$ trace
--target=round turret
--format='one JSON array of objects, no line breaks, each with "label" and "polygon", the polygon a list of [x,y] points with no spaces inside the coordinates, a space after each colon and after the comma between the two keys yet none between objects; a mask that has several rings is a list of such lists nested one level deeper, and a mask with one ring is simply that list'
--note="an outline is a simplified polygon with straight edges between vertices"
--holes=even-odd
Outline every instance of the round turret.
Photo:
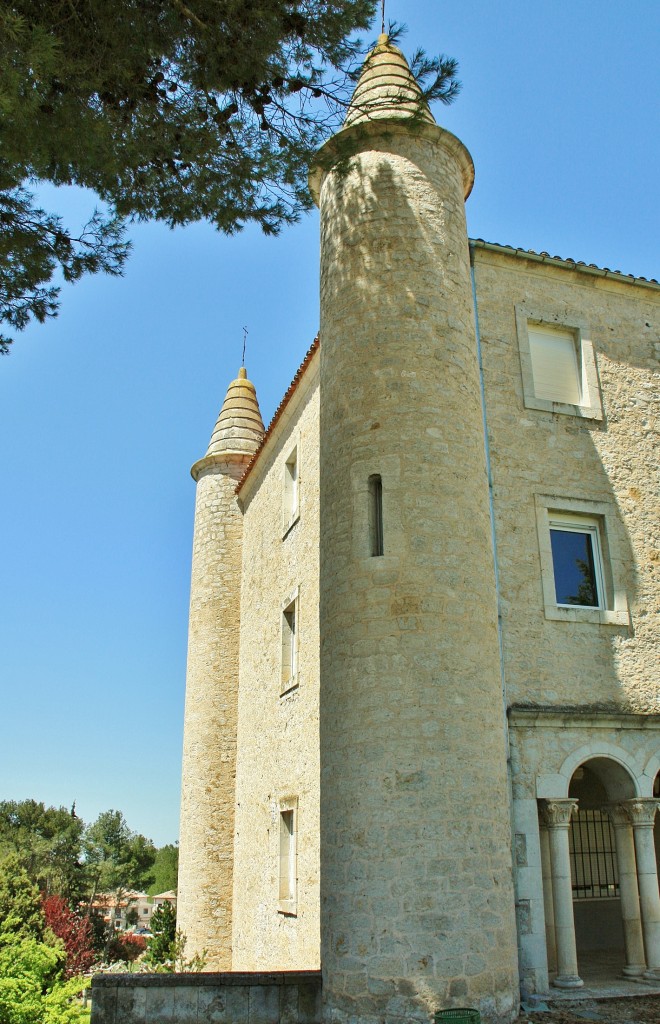
[{"label": "round turret", "polygon": [[253,383],[248,380],[244,367],[230,384],[205,456],[190,470],[197,483],[191,588],[184,738],[177,924],[187,937],[186,956],[207,950],[207,969],[226,970],[231,968],[233,860],[240,608],[243,520],[234,489],[262,440],[264,429]]},{"label": "round turret", "polygon": [[309,178],[321,214],[320,559],[321,956],[326,1017],[333,1022],[427,1020],[434,1010],[454,1004],[480,1006],[486,1020],[507,1020],[516,1014],[518,993],[503,706],[500,675],[496,600],[477,353],[464,202],[473,182],[472,160],[459,140],[435,124],[401,52],[382,38],[365,65],[342,130],[321,149]]}]

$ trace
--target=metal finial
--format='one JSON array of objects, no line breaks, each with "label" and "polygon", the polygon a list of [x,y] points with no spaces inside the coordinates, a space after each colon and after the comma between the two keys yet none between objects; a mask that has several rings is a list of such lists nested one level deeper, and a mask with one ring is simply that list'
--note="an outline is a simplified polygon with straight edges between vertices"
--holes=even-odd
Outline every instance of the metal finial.
[{"label": "metal finial", "polygon": [[243,326],[243,341],[242,362],[241,366],[245,366],[245,357],[246,343],[248,332],[247,326]]},{"label": "metal finial", "polygon": [[385,0],[381,0],[381,34],[385,34]]}]

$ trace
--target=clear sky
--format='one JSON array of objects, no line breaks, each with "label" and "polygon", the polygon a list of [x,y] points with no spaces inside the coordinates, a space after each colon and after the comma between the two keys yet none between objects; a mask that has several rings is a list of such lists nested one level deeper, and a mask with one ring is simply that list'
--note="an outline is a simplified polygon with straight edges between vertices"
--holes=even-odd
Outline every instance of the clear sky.
[{"label": "clear sky", "polygon": [[[131,827],[161,844],[177,839],[187,623],[194,489],[188,468],[204,452],[228,383],[240,365],[243,324],[249,328],[247,363],[267,423],[318,329],[318,218],[314,213],[276,238],[262,238],[254,228],[227,239],[204,225],[173,231],[158,225],[133,226],[134,250],[123,279],[91,278],[63,290],[60,318],[20,334],[11,355],[0,359],[0,485],[3,528],[1,561],[0,678],[2,689],[0,798],[32,798],[76,807],[87,822],[109,807],[123,810]],[[658,149],[660,4],[655,0],[479,0],[449,3],[438,0],[387,0],[387,16],[409,24],[403,51],[444,52],[459,59],[463,90],[453,107],[435,109],[437,121],[462,138],[476,162],[476,185],[466,209],[471,236],[568,257],[647,277],[658,277]],[[68,194],[53,197],[72,217],[90,211],[94,197]]]}]

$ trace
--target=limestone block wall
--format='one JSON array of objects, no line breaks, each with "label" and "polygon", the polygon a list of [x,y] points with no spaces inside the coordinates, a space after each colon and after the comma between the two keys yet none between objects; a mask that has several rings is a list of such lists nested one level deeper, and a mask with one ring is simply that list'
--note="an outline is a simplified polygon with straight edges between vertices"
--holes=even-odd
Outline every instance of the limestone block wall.
[{"label": "limestone block wall", "polygon": [[[476,248],[475,269],[490,440],[501,589],[507,693],[509,703],[530,702],[553,705],[608,704],[636,711],[660,711],[657,641],[660,624],[660,480],[658,472],[658,411],[660,376],[659,290]],[[580,612],[565,621],[551,620],[544,612],[541,557],[537,510],[539,503],[563,503],[606,513],[609,552],[604,553],[619,603],[625,610],[617,623],[586,622]],[[593,345],[602,412],[601,420],[525,407],[517,318],[538,317],[578,328]]]},{"label": "limestone block wall", "polygon": [[[321,872],[323,992],[326,1020],[425,1020],[437,1008],[454,1004],[479,1006],[485,1020],[506,1019],[517,1013],[517,973],[503,711],[499,672],[495,594],[464,203],[472,163],[457,139],[430,125],[417,135],[390,123],[385,130],[371,124],[337,151],[354,155],[326,177],[320,192],[322,244],[321,305]],[[369,479],[374,473],[382,476],[384,556],[372,557],[369,547]]]},{"label": "limestone block wall", "polygon": [[[310,365],[240,494],[244,505],[244,527],[237,769],[233,954],[233,970],[313,969],[319,967],[319,753],[318,749],[319,551],[318,429],[318,354]],[[297,806],[297,888],[294,915],[280,911],[278,897],[280,806]],[[281,695],[282,611],[297,597],[297,685]],[[298,455],[299,518],[286,529],[283,512],[285,464],[295,445]]]},{"label": "limestone block wall", "polygon": [[93,978],[91,1024],[190,1024],[282,1024],[317,1024],[320,1018],[320,972],[300,972],[276,973],[247,973],[98,974]]}]

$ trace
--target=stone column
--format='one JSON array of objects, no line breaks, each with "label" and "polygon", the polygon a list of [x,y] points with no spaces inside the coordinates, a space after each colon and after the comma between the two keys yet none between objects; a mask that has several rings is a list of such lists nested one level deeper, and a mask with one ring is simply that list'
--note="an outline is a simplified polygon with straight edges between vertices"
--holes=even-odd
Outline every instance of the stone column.
[{"label": "stone column", "polygon": [[637,977],[645,972],[646,968],[642,928],[634,842],[630,819],[624,806],[620,805],[612,805],[606,809],[614,827],[621,905],[626,961],[623,971],[624,976]]},{"label": "stone column", "polygon": [[659,801],[652,798],[639,798],[623,803],[633,828],[642,924],[648,969],[644,975],[654,980],[660,979],[660,898],[653,829],[654,821]]},{"label": "stone column", "polygon": [[557,974],[552,983],[557,988],[577,988],[584,985],[578,974],[576,942],[572,898],[568,832],[572,812],[577,809],[577,801],[569,798],[545,800],[542,810],[543,821],[548,831],[555,930],[557,965]]},{"label": "stone column", "polygon": [[548,970],[557,971],[557,959],[552,880],[549,837],[547,827],[542,826],[539,830],[541,857],[545,924]]}]

